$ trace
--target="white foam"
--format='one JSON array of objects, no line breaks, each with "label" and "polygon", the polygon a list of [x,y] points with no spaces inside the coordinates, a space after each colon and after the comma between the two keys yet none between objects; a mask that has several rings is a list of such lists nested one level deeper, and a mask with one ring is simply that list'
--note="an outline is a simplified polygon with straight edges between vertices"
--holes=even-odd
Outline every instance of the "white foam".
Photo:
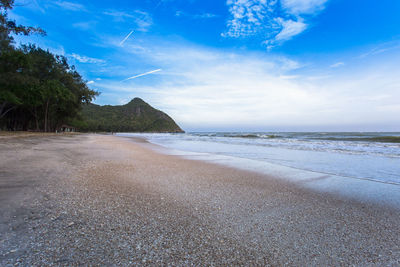
[{"label": "white foam", "polygon": [[[400,209],[400,184],[385,177],[385,168],[375,162],[374,166],[370,166],[366,163],[359,160],[362,164],[356,166],[354,162],[347,162],[346,166],[339,165],[344,161],[335,162],[338,158],[338,156],[333,155],[326,158],[332,161],[332,168],[347,168],[354,167],[351,173],[359,173],[366,174],[370,170],[383,173],[383,177],[376,179],[374,177],[366,178],[362,176],[342,175],[337,175],[327,172],[321,171],[307,170],[289,166],[284,166],[282,161],[274,162],[266,161],[266,158],[249,158],[248,152],[254,152],[254,147],[246,147],[242,145],[232,144],[226,144],[192,141],[181,141],[179,136],[173,136],[166,134],[148,134],[144,135],[133,135],[146,138],[150,142],[156,145],[151,148],[156,149],[160,152],[172,155],[181,156],[188,159],[205,161],[239,169],[256,172],[295,183],[299,186],[320,192],[337,195],[363,202],[372,202],[380,205],[389,206]],[[375,158],[371,158],[369,162],[373,162]],[[302,161],[295,162],[298,166]],[[121,136],[132,136],[131,134]],[[387,159],[390,160],[399,160],[397,159]],[[230,149],[225,151],[222,149]]]},{"label": "white foam", "polygon": [[338,195],[344,197],[367,203],[372,203],[385,206],[389,206],[393,208],[400,209],[400,186],[395,184],[359,178],[340,176],[298,169],[267,162],[224,155],[213,154],[209,153],[191,152],[163,147],[155,148],[160,152],[171,155],[180,156],[187,159],[204,161],[253,172],[263,174],[294,183],[302,187],[320,192]]}]

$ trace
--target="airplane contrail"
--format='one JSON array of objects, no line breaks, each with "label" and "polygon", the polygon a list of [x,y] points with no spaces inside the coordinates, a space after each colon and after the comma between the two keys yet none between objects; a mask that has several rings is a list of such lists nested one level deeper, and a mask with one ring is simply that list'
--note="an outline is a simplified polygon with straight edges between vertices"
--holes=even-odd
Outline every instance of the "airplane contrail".
[{"label": "airplane contrail", "polygon": [[154,70],[144,73],[130,77],[122,81],[122,82],[133,79],[147,75],[157,72],[161,71],[163,69],[157,69],[155,70]]},{"label": "airplane contrail", "polygon": [[162,1],[163,0],[160,0],[156,6],[155,6],[154,10],[158,8]]},{"label": "airplane contrail", "polygon": [[132,30],[120,43],[119,45],[122,46],[124,43],[130,36],[134,31]]}]

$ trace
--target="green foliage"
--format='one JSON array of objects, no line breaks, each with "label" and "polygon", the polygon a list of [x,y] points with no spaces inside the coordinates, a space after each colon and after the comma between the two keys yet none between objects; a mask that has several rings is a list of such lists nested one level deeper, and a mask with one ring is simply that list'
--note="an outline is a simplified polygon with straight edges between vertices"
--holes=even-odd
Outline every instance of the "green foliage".
[{"label": "green foliage", "polygon": [[53,131],[67,121],[77,116],[81,108],[83,103],[90,103],[99,93],[88,88],[85,82],[76,70],[68,65],[64,57],[54,55],[49,52],[37,47],[33,45],[28,45],[18,49],[13,49],[0,54],[0,115],[2,127],[12,130],[21,130],[32,129],[46,131]]},{"label": "green foliage", "polygon": [[6,32],[8,36],[11,33],[18,34],[29,35],[33,33],[38,33],[43,35],[46,33],[41,29],[42,28],[19,25],[14,21],[7,18],[8,13],[9,12],[7,11],[12,9],[14,5],[15,0],[0,0],[0,28],[1,32]]},{"label": "green foliage", "polygon": [[99,93],[88,88],[85,82],[73,66],[69,66],[65,57],[55,55],[33,45],[24,45],[18,49],[13,46],[13,37],[9,34],[19,34],[28,35],[34,33],[45,34],[43,30],[39,28],[22,26],[7,17],[8,11],[13,8],[14,0],[0,0],[0,128],[11,130],[23,130],[32,129],[46,131],[54,131],[62,124],[77,117],[83,103],[89,104]]},{"label": "green foliage", "polygon": [[183,132],[179,126],[166,114],[152,107],[141,99],[136,97],[132,101],[125,105],[117,106],[112,106],[108,105],[104,106],[95,105],[95,104],[84,105],[81,114],[81,119],[80,124],[73,124],[82,131],[94,131],[117,132]]},{"label": "green foliage", "polygon": [[0,43],[1,53],[6,50],[11,48],[10,44],[14,41],[10,34],[25,35],[29,35],[35,33],[45,35],[45,31],[40,28],[20,25],[18,25],[15,21],[8,18],[8,11],[12,9],[14,5],[15,0],[0,0]]}]

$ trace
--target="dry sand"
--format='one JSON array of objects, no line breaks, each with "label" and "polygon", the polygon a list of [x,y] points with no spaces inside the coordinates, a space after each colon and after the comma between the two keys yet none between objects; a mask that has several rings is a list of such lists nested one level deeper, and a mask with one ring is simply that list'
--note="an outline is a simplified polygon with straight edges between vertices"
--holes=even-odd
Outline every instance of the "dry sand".
[{"label": "dry sand", "polygon": [[334,196],[308,191],[274,178],[263,175],[157,153],[143,140],[101,135],[31,136],[16,138],[0,138],[0,266],[63,265],[148,265],[201,266],[244,265],[349,266],[400,266],[400,210],[387,207],[364,204]]}]

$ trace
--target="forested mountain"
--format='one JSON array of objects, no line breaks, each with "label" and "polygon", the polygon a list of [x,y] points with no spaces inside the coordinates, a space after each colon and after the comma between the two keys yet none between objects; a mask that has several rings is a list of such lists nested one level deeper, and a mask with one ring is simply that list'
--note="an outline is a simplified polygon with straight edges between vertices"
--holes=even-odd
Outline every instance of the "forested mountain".
[{"label": "forested mountain", "polygon": [[163,112],[152,107],[140,98],[135,98],[126,105],[114,106],[107,105],[103,106],[92,104],[84,105],[81,113],[82,121],[73,124],[81,131],[95,131],[118,132],[183,132],[181,128],[175,123],[173,119]]}]

